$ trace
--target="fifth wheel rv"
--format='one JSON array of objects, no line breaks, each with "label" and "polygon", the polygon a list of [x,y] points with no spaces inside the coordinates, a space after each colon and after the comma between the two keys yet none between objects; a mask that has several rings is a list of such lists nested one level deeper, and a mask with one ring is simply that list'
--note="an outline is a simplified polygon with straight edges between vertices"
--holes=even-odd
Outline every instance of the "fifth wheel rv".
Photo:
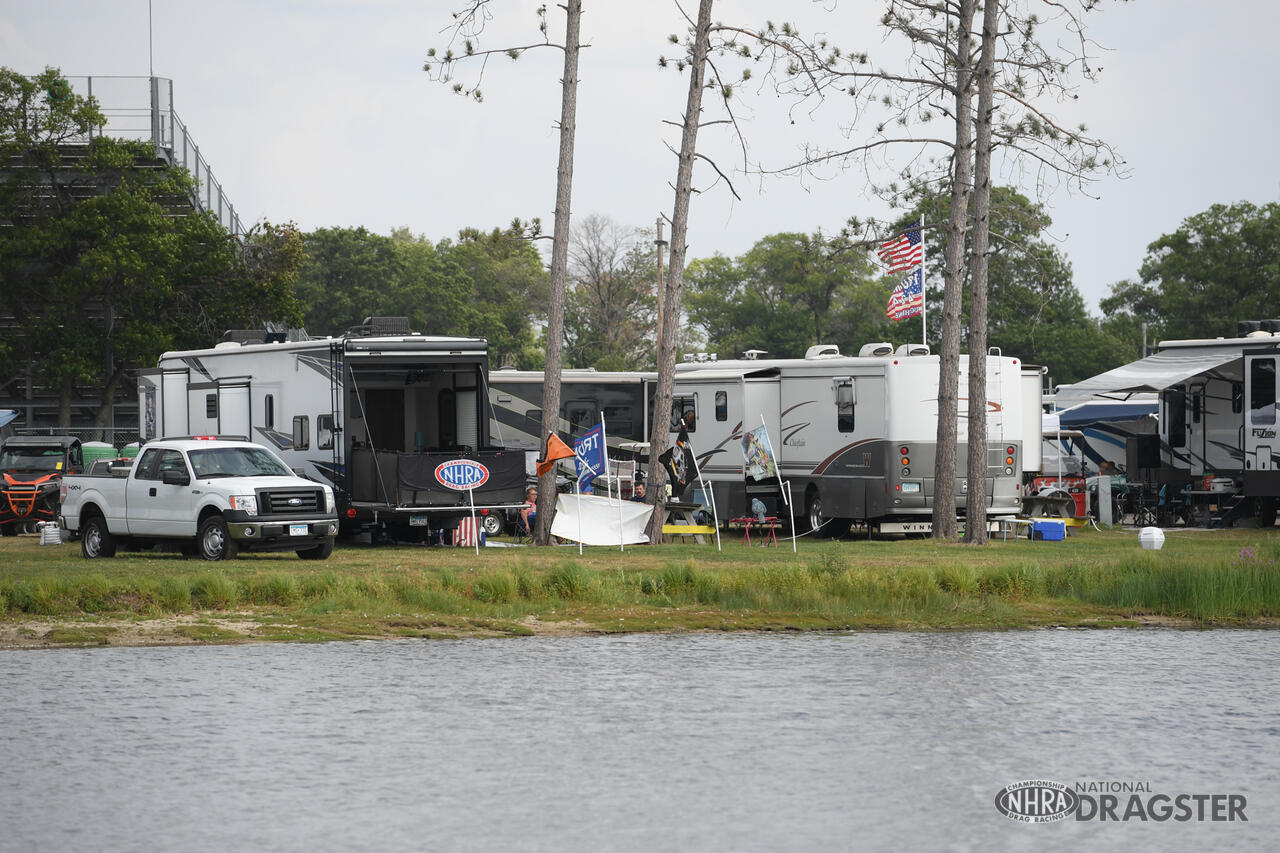
[{"label": "fifth wheel rv", "polygon": [[1274,525],[1280,493],[1280,439],[1276,408],[1280,370],[1280,320],[1240,321],[1235,338],[1163,340],[1155,354],[1058,390],[1059,405],[1090,399],[1128,399],[1143,392],[1159,393],[1158,434],[1133,438],[1129,445],[1127,479],[1178,495],[1196,511],[1188,514],[1217,523],[1229,523],[1251,516],[1264,526]]},{"label": "fifth wheel rv", "polygon": [[426,540],[430,531],[453,528],[474,502],[478,510],[518,507],[524,497],[524,453],[491,445],[487,394],[487,342],[478,338],[429,337],[410,332],[404,318],[372,318],[342,337],[263,340],[263,334],[232,332],[213,348],[163,353],[156,368],[139,373],[139,407],[143,440],[166,436],[212,434],[240,435],[272,447],[293,468],[309,478],[334,485],[343,535],[367,532],[410,540]]},{"label": "fifth wheel rv", "polygon": [[[930,531],[935,486],[939,361],[925,346],[881,343],[864,345],[858,357],[842,356],[834,345],[812,346],[803,359],[748,359],[677,365],[672,428],[694,411],[690,441],[704,477],[709,481],[720,518],[745,516],[749,499],[772,486],[746,482],[740,445],[745,432],[766,425],[782,480],[790,482],[794,510],[817,535],[841,535],[856,521],[885,533]],[[986,484],[989,516],[1014,516],[1021,505],[1023,473],[1040,468],[1041,399],[1040,370],[994,352],[987,358],[987,449]],[[956,493],[963,508],[966,485],[968,356],[961,356]]]}]

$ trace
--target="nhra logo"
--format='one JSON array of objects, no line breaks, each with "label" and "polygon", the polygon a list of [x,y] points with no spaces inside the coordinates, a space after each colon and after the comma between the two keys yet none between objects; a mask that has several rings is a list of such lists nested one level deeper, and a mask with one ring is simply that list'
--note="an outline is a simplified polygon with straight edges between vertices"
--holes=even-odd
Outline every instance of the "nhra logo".
[{"label": "nhra logo", "polygon": [[489,479],[489,471],[483,464],[471,460],[461,459],[453,459],[440,464],[435,470],[435,477],[440,484],[447,488],[460,491],[465,491],[477,488],[484,484]]},{"label": "nhra logo", "polygon": [[1014,783],[1000,790],[995,799],[995,806],[999,812],[1012,820],[1027,823],[1045,823],[1063,820],[1075,812],[1079,802],[1077,794],[1062,783],[1042,780],[1034,780]]}]

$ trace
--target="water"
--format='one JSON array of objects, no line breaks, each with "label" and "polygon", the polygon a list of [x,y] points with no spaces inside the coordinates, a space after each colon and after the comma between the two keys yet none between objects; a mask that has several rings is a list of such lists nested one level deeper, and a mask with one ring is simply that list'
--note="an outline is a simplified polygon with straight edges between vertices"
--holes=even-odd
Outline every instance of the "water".
[{"label": "water", "polygon": [[[1,652],[0,851],[713,850],[1266,849],[1274,842],[1280,801],[1279,632],[1038,631],[1018,633],[646,636]],[[1024,779],[1145,781],[1158,793],[1244,793],[1248,823],[1063,822],[1047,825],[1015,825],[993,808],[998,789]]]}]

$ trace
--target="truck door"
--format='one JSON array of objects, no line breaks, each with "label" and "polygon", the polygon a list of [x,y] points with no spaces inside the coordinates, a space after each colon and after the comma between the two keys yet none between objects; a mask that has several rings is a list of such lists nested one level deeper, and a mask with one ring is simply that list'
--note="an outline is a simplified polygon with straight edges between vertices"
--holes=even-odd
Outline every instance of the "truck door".
[{"label": "truck door", "polygon": [[1276,446],[1277,424],[1276,408],[1277,394],[1277,355],[1245,355],[1244,458],[1246,470],[1265,471],[1274,470],[1273,452]]},{"label": "truck door", "polygon": [[170,485],[163,482],[164,472],[168,470],[178,470],[190,473],[182,453],[174,449],[153,448],[146,449],[126,487],[126,509],[129,532],[135,535],[185,537],[195,535],[195,522],[190,496],[191,486]]}]

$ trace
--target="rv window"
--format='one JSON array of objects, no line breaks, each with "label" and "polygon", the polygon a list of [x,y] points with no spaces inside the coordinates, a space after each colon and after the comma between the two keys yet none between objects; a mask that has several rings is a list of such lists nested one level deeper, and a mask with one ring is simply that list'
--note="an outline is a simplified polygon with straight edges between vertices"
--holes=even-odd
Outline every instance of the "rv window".
[{"label": "rv window", "polygon": [[855,397],[853,380],[849,379],[837,380],[835,387],[837,426],[838,431],[843,433],[854,432]]},{"label": "rv window", "polygon": [[593,401],[571,401],[564,406],[562,416],[568,423],[570,436],[579,436],[595,425],[597,418],[595,413],[599,411]]},{"label": "rv window", "polygon": [[718,390],[715,394],[715,419],[719,422],[727,421],[727,392]]},{"label": "rv window", "polygon": [[334,442],[334,418],[332,414],[323,414],[317,416],[317,446],[321,449],[332,449]]},{"label": "rv window", "polygon": [[1201,422],[1202,409],[1203,389],[1199,387],[1192,395],[1192,422],[1197,424]]},{"label": "rv window", "polygon": [[218,416],[218,398],[216,394],[208,394],[206,397],[206,417],[209,419],[216,419]]},{"label": "rv window", "polygon": [[1276,370],[1274,358],[1257,358],[1251,362],[1249,379],[1250,387],[1250,423],[1255,424],[1274,424],[1276,420],[1275,406],[1276,402]]},{"label": "rv window", "polygon": [[268,429],[273,429],[275,425],[274,420],[274,395],[267,394],[264,400],[264,426]]},{"label": "rv window", "polygon": [[304,450],[309,449],[310,436],[309,431],[309,417],[304,415],[300,415],[293,418],[293,450]]},{"label": "rv window", "polygon": [[631,406],[604,406],[603,411],[607,431],[609,435],[623,437],[633,437],[633,410]]},{"label": "rv window", "polygon": [[1182,386],[1177,386],[1164,391],[1164,408],[1166,428],[1170,447],[1180,448],[1186,446],[1186,394]]},{"label": "rv window", "polygon": [[540,409],[531,409],[526,411],[525,417],[527,422],[526,431],[535,436],[540,435],[541,429],[541,422],[542,414]]},{"label": "rv window", "polygon": [[671,424],[670,429],[675,433],[683,427],[689,432],[694,432],[696,428],[696,398],[692,396],[673,397],[672,405]]}]

